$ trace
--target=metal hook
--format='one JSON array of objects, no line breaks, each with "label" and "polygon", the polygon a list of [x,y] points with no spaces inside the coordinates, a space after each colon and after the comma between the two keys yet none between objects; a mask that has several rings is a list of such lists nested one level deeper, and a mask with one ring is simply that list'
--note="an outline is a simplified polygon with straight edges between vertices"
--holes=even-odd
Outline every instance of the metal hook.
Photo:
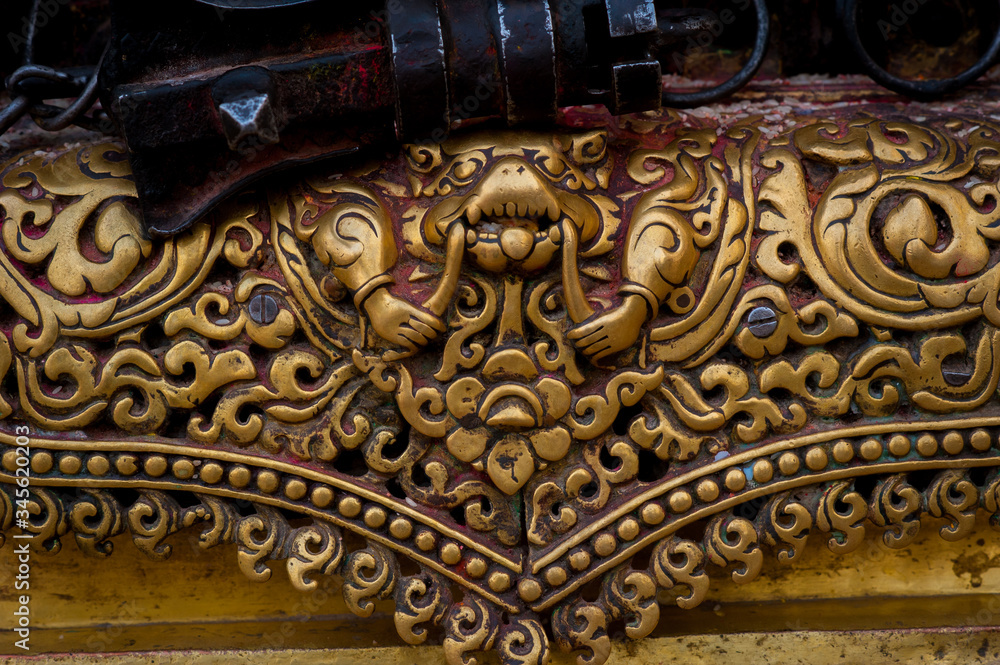
[{"label": "metal hook", "polygon": [[742,69],[735,75],[721,84],[698,92],[682,93],[676,93],[664,90],[662,94],[662,102],[664,106],[676,108],[688,108],[703,105],[728,96],[741,88],[753,78],[762,63],[767,50],[770,32],[770,18],[765,0],[754,0],[758,27],[757,28],[755,44],[749,59]]},{"label": "metal hook", "polygon": [[867,50],[861,40],[858,24],[858,0],[838,0],[837,8],[847,36],[868,75],[882,86],[901,94],[918,99],[932,99],[960,89],[983,75],[997,59],[1000,49],[1000,29],[995,35],[989,49],[977,63],[954,77],[939,79],[917,80],[901,78],[892,74],[876,63]]}]

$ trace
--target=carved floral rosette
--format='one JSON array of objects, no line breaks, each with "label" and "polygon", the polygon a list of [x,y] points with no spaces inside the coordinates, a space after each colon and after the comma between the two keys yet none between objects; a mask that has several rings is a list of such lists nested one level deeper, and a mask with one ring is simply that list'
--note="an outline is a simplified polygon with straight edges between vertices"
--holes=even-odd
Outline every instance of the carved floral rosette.
[{"label": "carved floral rosette", "polygon": [[[406,145],[399,155],[340,174],[314,166],[235,197],[189,231],[161,240],[144,234],[123,147],[108,143],[24,154],[0,166],[0,295],[6,303],[0,315],[0,532],[19,526],[36,550],[54,552],[70,532],[85,553],[108,557],[113,536],[126,532],[154,560],[171,555],[170,534],[200,524],[202,546],[236,542],[240,568],[254,580],[269,579],[268,560],[284,560],[294,585],[308,591],[322,574],[342,574],[346,603],[362,617],[373,613],[375,599],[394,598],[399,635],[410,644],[441,640],[450,663],[473,663],[473,652],[496,649],[508,663],[544,663],[552,645],[581,652],[581,663],[604,663],[616,629],[635,639],[654,629],[664,596],[689,609],[704,599],[712,573],[752,581],[767,555],[792,562],[811,535],[839,553],[853,550],[873,528],[891,548],[912,543],[924,514],[946,518],[941,537],[954,540],[970,533],[977,509],[1000,511],[998,382],[1000,377],[999,129],[977,118],[933,117],[918,124],[870,117],[832,121],[806,116],[767,136],[750,124],[724,127],[670,114],[617,119],[579,109],[557,133],[465,132],[439,145]],[[345,531],[362,536],[364,548],[349,551]]]}]

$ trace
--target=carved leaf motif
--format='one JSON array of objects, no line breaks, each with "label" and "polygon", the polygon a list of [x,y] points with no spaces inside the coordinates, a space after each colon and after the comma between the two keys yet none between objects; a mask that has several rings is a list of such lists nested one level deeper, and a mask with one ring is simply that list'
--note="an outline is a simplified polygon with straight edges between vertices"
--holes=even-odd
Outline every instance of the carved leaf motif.
[{"label": "carved leaf motif", "polygon": [[167,537],[182,528],[183,509],[170,495],[159,491],[147,491],[128,509],[127,520],[135,545],[153,560],[165,560],[171,555],[172,546],[163,542]]},{"label": "carved leaf motif", "polygon": [[552,628],[557,644],[563,651],[582,650],[586,652],[577,657],[577,665],[602,665],[608,660],[611,650],[611,645],[607,630],[608,615],[601,606],[579,600],[557,607],[552,616]]},{"label": "carved leaf motif", "polygon": [[709,578],[704,569],[705,553],[699,545],[691,541],[672,537],[657,545],[652,556],[652,567],[659,586],[669,590],[681,584],[689,589],[688,595],[678,595],[675,600],[678,606],[684,609],[694,608],[704,600],[709,587]]},{"label": "carved leaf motif", "polygon": [[915,538],[920,528],[919,514],[922,504],[922,498],[917,490],[906,482],[905,475],[895,475],[880,482],[873,493],[870,505],[870,519],[878,526],[887,527],[882,537],[885,544],[892,548],[903,548],[910,544]]},{"label": "carved leaf motif", "polygon": [[451,594],[444,580],[435,574],[426,573],[421,575],[402,578],[395,590],[396,610],[394,616],[395,626],[400,637],[409,644],[416,645],[424,643],[428,636],[428,630],[420,625],[426,623],[441,624],[452,601]]},{"label": "carved leaf motif", "polygon": [[446,635],[443,646],[449,665],[476,665],[479,661],[469,654],[476,651],[483,651],[491,649],[499,631],[498,620],[490,606],[484,601],[475,597],[468,597],[452,606],[445,620]]},{"label": "carved leaf motif", "polygon": [[550,661],[550,650],[546,633],[539,620],[522,618],[518,619],[503,627],[499,634],[497,648],[503,665],[547,665]]},{"label": "carved leaf motif", "polygon": [[288,549],[287,570],[292,584],[301,591],[312,591],[318,587],[318,581],[310,577],[315,574],[325,575],[334,573],[338,568],[344,553],[342,535],[339,530],[325,522],[314,521],[312,525],[294,530],[288,536]]},{"label": "carved leaf motif", "polygon": [[93,557],[109,557],[113,550],[113,545],[109,540],[125,530],[124,516],[122,508],[111,493],[87,489],[83,489],[83,497],[72,505],[69,510],[70,527],[81,550]]},{"label": "carved leaf motif", "polygon": [[789,493],[782,493],[771,498],[761,511],[757,521],[762,537],[761,542],[778,549],[777,558],[782,563],[790,563],[798,559],[804,547],[813,523],[812,513],[805,505],[793,499]]},{"label": "carved leaf motif", "polygon": [[218,545],[235,541],[238,524],[240,520],[239,514],[229,502],[210,495],[196,495],[202,503],[206,521],[210,522],[209,526],[199,535],[199,546],[205,550]]},{"label": "carved leaf motif", "polygon": [[[26,505],[29,516],[24,532],[31,535],[29,542],[33,550],[41,553],[56,554],[61,550],[61,544],[60,537],[69,531],[70,527],[64,504],[60,496],[50,490],[33,486],[29,492],[29,497],[26,501]],[[15,503],[17,509],[21,508],[20,503]]]},{"label": "carved leaf motif", "polygon": [[851,489],[853,485],[849,480],[832,484],[821,496],[816,517],[816,525],[820,530],[834,533],[828,541],[828,546],[831,551],[842,554],[850,552],[858,548],[864,540],[865,530],[863,522],[867,515],[868,507],[861,495]]},{"label": "carved leaf motif", "polygon": [[746,583],[752,581],[760,572],[763,561],[763,554],[757,543],[758,537],[752,523],[743,518],[733,518],[722,515],[713,518],[706,529],[705,544],[705,551],[708,558],[712,563],[724,567],[731,563],[740,564],[732,571],[732,580],[737,583]]},{"label": "carved leaf motif", "polygon": [[608,577],[604,583],[602,596],[603,604],[610,608],[612,618],[625,618],[625,631],[627,636],[633,639],[639,639],[649,634],[655,627],[659,619],[660,610],[656,598],[656,583],[653,577],[645,572],[624,568],[618,570]]},{"label": "carved leaf motif", "polygon": [[266,566],[267,559],[279,559],[289,533],[289,525],[279,511],[267,506],[257,506],[257,514],[242,518],[236,528],[236,537],[238,548],[238,561],[241,571],[253,581],[264,582],[271,578],[272,570]]},{"label": "carved leaf motif", "polygon": [[345,580],[343,590],[344,598],[350,610],[361,617],[368,617],[374,612],[375,606],[373,598],[384,599],[390,597],[395,587],[398,574],[396,561],[393,555],[382,547],[371,542],[366,549],[354,552],[347,559],[344,566]]},{"label": "carved leaf motif", "polygon": [[948,518],[950,524],[940,528],[940,536],[946,540],[953,541],[960,540],[970,533],[974,526],[976,509],[979,502],[978,489],[958,470],[943,471],[936,477],[928,491],[928,508],[931,516]]}]

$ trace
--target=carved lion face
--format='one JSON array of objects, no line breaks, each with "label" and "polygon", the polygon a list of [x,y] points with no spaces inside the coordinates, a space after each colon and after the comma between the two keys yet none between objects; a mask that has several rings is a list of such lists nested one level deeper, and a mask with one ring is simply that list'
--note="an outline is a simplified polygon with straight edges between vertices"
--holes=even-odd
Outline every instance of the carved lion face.
[{"label": "carved lion face", "polygon": [[607,188],[612,162],[607,149],[607,134],[601,130],[575,136],[516,134],[494,143],[466,139],[455,140],[433,147],[412,146],[409,151],[410,181],[416,196],[437,200],[425,215],[421,235],[431,245],[441,245],[453,224],[461,224],[466,230],[466,248],[475,266],[493,272],[515,271],[527,274],[545,268],[567,240],[563,227],[570,224],[579,244],[587,245],[604,230],[616,226],[610,214],[615,207],[603,193]]}]

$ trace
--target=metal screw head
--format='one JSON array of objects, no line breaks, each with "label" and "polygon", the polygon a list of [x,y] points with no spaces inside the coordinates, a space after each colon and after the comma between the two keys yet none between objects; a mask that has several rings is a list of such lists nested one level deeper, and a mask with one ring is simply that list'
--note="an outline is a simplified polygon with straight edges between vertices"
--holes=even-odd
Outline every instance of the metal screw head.
[{"label": "metal screw head", "polygon": [[278,313],[278,305],[274,297],[266,294],[260,294],[255,296],[251,299],[248,307],[250,318],[259,325],[268,325],[272,323],[276,320]]},{"label": "metal screw head", "polygon": [[749,314],[747,321],[748,327],[753,335],[759,338],[767,337],[774,333],[777,327],[777,317],[775,313],[771,308],[764,306],[754,308]]},{"label": "metal screw head", "polygon": [[942,372],[945,382],[952,386],[961,386],[967,384],[970,380],[972,376],[970,372],[962,370],[954,370],[944,369]]}]

